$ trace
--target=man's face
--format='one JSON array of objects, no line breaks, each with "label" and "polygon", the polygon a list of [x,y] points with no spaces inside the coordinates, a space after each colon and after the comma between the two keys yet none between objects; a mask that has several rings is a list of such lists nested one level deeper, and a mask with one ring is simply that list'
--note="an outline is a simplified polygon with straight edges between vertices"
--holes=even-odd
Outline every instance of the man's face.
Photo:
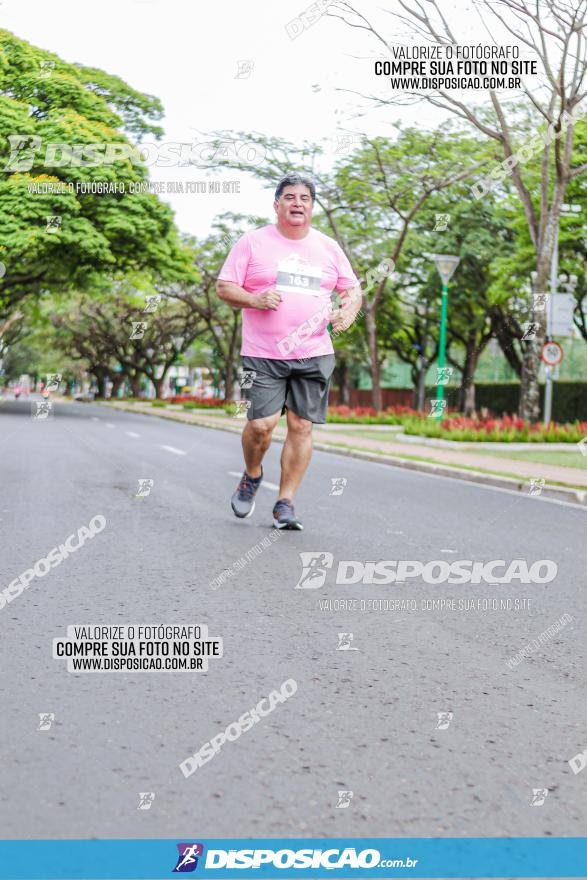
[{"label": "man's face", "polygon": [[276,212],[278,222],[283,226],[298,227],[310,226],[313,206],[311,194],[307,186],[303,184],[297,184],[295,185],[289,185],[284,188],[279,199],[274,202],[274,208]]}]

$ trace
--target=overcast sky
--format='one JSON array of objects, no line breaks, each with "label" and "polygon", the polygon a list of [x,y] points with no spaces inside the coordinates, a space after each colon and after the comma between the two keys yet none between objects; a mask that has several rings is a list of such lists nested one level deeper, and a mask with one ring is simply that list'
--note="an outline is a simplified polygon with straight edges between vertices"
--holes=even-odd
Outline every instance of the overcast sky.
[{"label": "overcast sky", "polygon": [[[406,108],[388,107],[376,109],[365,100],[334,89],[338,87],[373,94],[383,87],[373,75],[373,59],[381,57],[382,47],[371,36],[325,15],[292,40],[285,27],[310,5],[304,1],[222,0],[204,4],[189,0],[101,0],[100,5],[64,0],[1,0],[0,5],[1,26],[39,47],[51,50],[67,61],[97,67],[119,76],[135,89],[155,95],[164,103],[164,140],[182,142],[204,141],[197,133],[222,129],[257,132],[298,142],[328,140],[327,164],[336,160],[337,135],[346,130],[370,135],[391,133],[390,125],[396,120],[433,128],[442,116],[428,105]],[[218,193],[165,195],[160,197],[173,207],[180,230],[201,236],[208,233],[213,216],[228,210],[272,216],[272,194],[250,175],[227,169],[217,179],[240,180],[240,195]],[[447,17],[472,21],[461,42],[488,42],[487,34],[472,15],[473,0],[443,0],[442,9]],[[356,4],[358,9],[381,25],[386,38],[398,44],[414,43],[406,29],[400,31],[380,5],[370,0]],[[208,180],[204,171],[196,168],[152,168],[151,180]],[[242,60],[252,65],[249,75],[236,76]],[[357,119],[358,108],[368,112]]]}]

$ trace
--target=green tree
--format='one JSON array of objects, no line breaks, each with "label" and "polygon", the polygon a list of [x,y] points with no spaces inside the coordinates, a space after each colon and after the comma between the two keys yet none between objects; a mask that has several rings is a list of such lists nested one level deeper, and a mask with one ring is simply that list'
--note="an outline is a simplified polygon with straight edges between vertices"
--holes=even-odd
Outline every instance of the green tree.
[{"label": "green tree", "polygon": [[[488,106],[478,108],[459,94],[442,88],[435,90],[409,89],[385,98],[374,98],[377,107],[421,100],[448,111],[457,119],[472,126],[485,144],[493,146],[494,159],[487,169],[492,176],[477,182],[476,198],[496,186],[499,193],[510,181],[524,216],[534,255],[536,274],[534,288],[539,295],[546,292],[562,207],[569,187],[575,179],[587,171],[587,151],[574,148],[579,113],[587,93],[584,82],[587,65],[587,5],[583,2],[569,4],[564,0],[527,3],[522,0],[480,0],[475,5],[475,24],[479,15],[489,32],[508,35],[513,44],[535,58],[540,79],[530,87],[521,79],[522,99],[517,102],[506,102],[496,89],[487,89]],[[462,44],[468,22],[466,12],[444,14],[436,0],[401,0],[399,11],[392,11],[392,23],[408,29],[417,40],[451,48]],[[546,331],[546,315],[532,306],[529,319],[538,327],[537,335],[524,346],[521,373],[520,416],[535,421],[539,416],[539,376],[540,354]],[[391,44],[382,36],[383,28],[376,27],[347,0],[339,0],[332,16],[343,20],[346,25],[367,32],[379,50],[384,45],[387,55]]]},{"label": "green tree", "polygon": [[[129,185],[146,181],[147,173],[126,134],[160,137],[162,130],[153,122],[162,116],[162,107],[157,98],[139,93],[118,78],[96,69],[64,62],[54,54],[34,47],[6,31],[0,31],[0,314],[6,314],[25,297],[68,288],[91,291],[101,275],[150,270],[168,279],[190,278],[191,265],[178,240],[171,210],[150,192],[129,193]],[[119,191],[100,193],[83,192],[83,186],[92,183],[107,185]],[[124,151],[127,157],[106,161],[106,147]],[[66,184],[62,192],[42,191],[48,185]]]}]

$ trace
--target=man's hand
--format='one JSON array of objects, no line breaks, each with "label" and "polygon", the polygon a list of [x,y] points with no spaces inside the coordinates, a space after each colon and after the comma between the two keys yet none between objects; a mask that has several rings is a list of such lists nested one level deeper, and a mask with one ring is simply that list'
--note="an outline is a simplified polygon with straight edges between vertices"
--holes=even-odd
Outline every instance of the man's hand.
[{"label": "man's hand", "polygon": [[342,332],[348,329],[354,322],[357,313],[354,310],[341,308],[334,311],[330,321],[333,333],[337,333]]},{"label": "man's hand", "polygon": [[333,311],[330,323],[334,333],[342,332],[348,329],[354,322],[361,309],[362,297],[360,286],[356,287],[342,293],[343,303],[342,307]]},{"label": "man's hand", "polygon": [[280,293],[273,289],[269,289],[262,294],[260,294],[255,297],[256,303],[256,308],[263,310],[271,309],[276,311],[282,298]]}]

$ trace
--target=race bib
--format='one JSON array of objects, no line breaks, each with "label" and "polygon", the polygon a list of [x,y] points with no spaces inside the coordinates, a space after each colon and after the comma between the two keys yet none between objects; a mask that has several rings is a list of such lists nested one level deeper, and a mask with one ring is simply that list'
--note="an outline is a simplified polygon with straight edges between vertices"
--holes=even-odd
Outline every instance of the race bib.
[{"label": "race bib", "polygon": [[285,293],[302,293],[313,296],[319,296],[323,293],[320,288],[322,279],[322,272],[321,268],[301,259],[297,255],[293,254],[277,263],[277,277],[275,287],[277,291]]}]

